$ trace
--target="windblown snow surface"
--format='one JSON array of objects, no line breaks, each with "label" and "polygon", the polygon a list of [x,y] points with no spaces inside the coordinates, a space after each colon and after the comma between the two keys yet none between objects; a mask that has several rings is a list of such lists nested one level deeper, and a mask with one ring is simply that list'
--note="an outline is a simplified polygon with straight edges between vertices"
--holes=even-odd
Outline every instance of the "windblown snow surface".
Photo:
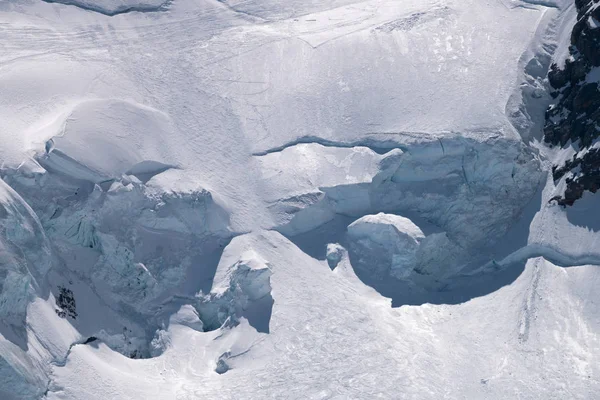
[{"label": "windblown snow surface", "polygon": [[546,77],[550,64],[566,57],[576,11],[570,0],[527,1],[515,0],[172,0],[0,0],[0,399],[16,399],[594,399],[600,392],[600,229],[598,195],[589,194],[567,210],[549,201],[558,189],[548,172],[555,161],[573,156],[566,150],[551,150],[540,140],[545,110],[551,100]]}]

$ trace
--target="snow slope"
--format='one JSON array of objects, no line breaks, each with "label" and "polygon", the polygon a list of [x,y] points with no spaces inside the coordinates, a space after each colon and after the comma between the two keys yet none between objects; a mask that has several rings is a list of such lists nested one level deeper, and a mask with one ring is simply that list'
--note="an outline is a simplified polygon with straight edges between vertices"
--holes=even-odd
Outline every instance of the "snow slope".
[{"label": "snow slope", "polygon": [[[235,263],[239,254],[251,249],[268,262],[272,271],[271,283],[274,302],[269,334],[258,333],[245,321],[230,331],[201,333],[182,326],[170,328],[170,348],[159,357],[146,360],[131,360],[111,351],[104,345],[74,347],[65,368],[55,370],[55,383],[48,398],[100,398],[100,394],[123,398],[365,398],[489,398],[594,398],[593,378],[598,372],[594,357],[598,350],[594,305],[586,300],[597,281],[591,267],[567,272],[541,259],[533,259],[517,281],[490,296],[481,297],[460,305],[423,305],[416,307],[390,308],[390,302],[359,282],[346,259],[332,272],[323,263],[309,257],[278,233],[254,233],[235,239],[223,255],[225,265]],[[222,375],[215,374],[218,359],[226,358],[230,370]],[[543,293],[561,293],[560,300]]]},{"label": "snow slope", "polygon": [[598,223],[588,218],[594,200],[566,210],[548,202],[557,189],[548,174],[555,157],[568,158],[538,142],[549,97],[546,76],[550,63],[564,58],[576,10],[569,1],[480,0],[330,0],[324,1],[110,0],[13,1],[0,3],[0,247],[0,397],[9,399],[378,398],[434,399],[475,398],[593,398],[598,389],[599,319],[597,308]]}]

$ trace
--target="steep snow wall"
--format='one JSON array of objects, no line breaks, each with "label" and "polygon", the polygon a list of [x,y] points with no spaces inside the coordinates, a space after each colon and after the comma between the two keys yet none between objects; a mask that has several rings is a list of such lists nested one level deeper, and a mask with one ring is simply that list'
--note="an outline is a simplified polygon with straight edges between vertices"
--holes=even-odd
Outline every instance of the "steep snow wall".
[{"label": "steep snow wall", "polygon": [[36,215],[26,202],[11,188],[4,181],[0,181],[0,256],[2,260],[0,264],[0,318],[1,324],[11,326],[20,330],[25,320],[26,309],[35,294],[42,295],[40,291],[44,283],[44,279],[51,265],[50,243]]}]

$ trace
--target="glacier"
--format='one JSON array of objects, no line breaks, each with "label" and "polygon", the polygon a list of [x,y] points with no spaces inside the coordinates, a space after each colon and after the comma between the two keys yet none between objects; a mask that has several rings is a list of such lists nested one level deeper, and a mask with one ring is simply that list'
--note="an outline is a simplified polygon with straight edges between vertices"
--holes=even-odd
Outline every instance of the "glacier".
[{"label": "glacier", "polygon": [[[546,0],[324,0],[6,0],[0,8],[0,399],[350,399],[507,399],[593,399],[600,388],[600,314],[597,308],[600,258],[594,161],[596,138],[578,142],[577,132],[555,139],[580,122],[595,133],[594,103],[570,105],[575,92],[598,99],[595,59],[596,1]],[[575,111],[587,112],[590,120],[576,119]]]}]

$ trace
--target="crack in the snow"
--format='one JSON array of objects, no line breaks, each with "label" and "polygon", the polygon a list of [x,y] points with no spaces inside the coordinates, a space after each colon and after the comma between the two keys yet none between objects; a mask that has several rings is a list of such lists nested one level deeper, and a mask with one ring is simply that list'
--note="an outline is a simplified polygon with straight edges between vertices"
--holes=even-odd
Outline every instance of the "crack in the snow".
[{"label": "crack in the snow", "polygon": [[559,6],[550,0],[521,0],[521,2],[527,4],[535,6],[540,6],[544,7],[551,8],[559,9]]},{"label": "crack in the snow", "polygon": [[254,20],[258,20],[261,22],[270,22],[269,20],[259,16],[246,11],[241,10],[236,7],[231,5],[227,3],[227,0],[217,0],[217,2],[221,4],[227,9],[238,15],[243,18],[249,18]]},{"label": "crack in the snow", "polygon": [[155,6],[151,5],[136,5],[119,7],[113,10],[109,10],[101,7],[83,3],[73,0],[40,0],[50,4],[60,4],[69,6],[73,6],[86,11],[95,12],[109,17],[136,12],[144,13],[161,12],[167,11],[173,0],[167,0],[160,4]]},{"label": "crack in the snow", "polygon": [[600,253],[596,254],[592,253],[578,255],[565,253],[563,250],[554,248],[548,245],[542,244],[529,244],[520,248],[499,261],[492,260],[480,268],[467,275],[472,275],[483,272],[486,272],[492,269],[496,270],[516,263],[525,261],[536,258],[541,257],[554,264],[561,267],[568,267],[588,265],[600,265]]},{"label": "crack in the snow", "polygon": [[304,136],[280,146],[258,152],[252,153],[252,156],[259,157],[283,151],[288,148],[301,144],[318,144],[325,147],[347,148],[362,147],[366,147],[379,154],[384,154],[395,149],[399,149],[406,151],[407,147],[393,141],[384,141],[372,139],[365,139],[348,142],[338,141],[326,139],[314,136]]}]

